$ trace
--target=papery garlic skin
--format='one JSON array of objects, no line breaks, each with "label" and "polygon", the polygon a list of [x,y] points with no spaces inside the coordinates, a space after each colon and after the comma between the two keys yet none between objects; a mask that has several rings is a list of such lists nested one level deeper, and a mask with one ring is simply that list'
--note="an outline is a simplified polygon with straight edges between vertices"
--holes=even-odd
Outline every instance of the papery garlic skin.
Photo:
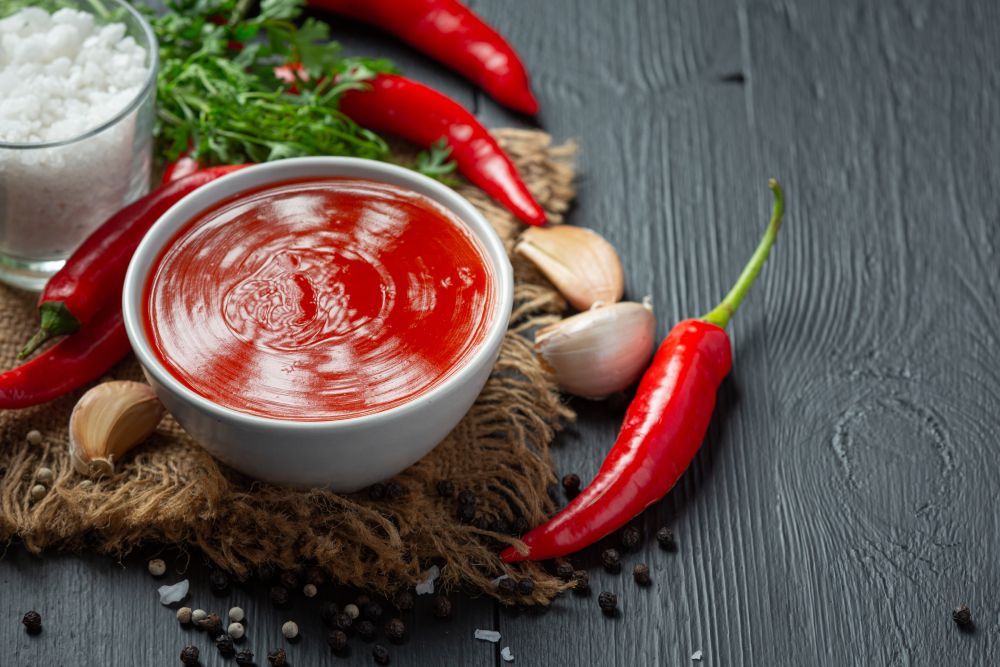
[{"label": "papery garlic skin", "polygon": [[617,253],[608,241],[592,230],[571,225],[562,225],[530,228],[524,232],[515,248],[515,252],[532,262],[553,284],[572,305],[583,312],[596,305],[609,305],[622,299],[624,287],[623,269]]},{"label": "papery garlic skin", "polygon": [[77,472],[93,477],[113,475],[115,462],[136,445],[151,435],[166,412],[150,386],[142,383],[127,381],[112,381],[100,384],[87,391],[76,404],[70,418],[69,435],[71,460]]},{"label": "papery garlic skin", "polygon": [[592,309],[539,329],[535,336],[535,351],[553,374],[560,387],[568,393],[596,400],[625,389],[634,383],[648,367],[655,341],[655,319],[650,303],[621,302]]}]

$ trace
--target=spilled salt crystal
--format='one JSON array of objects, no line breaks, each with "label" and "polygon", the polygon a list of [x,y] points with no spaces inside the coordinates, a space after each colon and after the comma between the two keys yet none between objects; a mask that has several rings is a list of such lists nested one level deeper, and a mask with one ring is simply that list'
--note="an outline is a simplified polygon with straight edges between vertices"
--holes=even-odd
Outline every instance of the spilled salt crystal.
[{"label": "spilled salt crystal", "polygon": [[164,605],[169,605],[181,601],[187,596],[189,588],[189,581],[186,579],[172,585],[165,585],[158,588],[158,592],[160,596],[160,603]]},{"label": "spilled salt crystal", "polygon": [[701,661],[703,657],[703,651],[699,649],[694,652],[691,656],[691,660],[697,661]]},{"label": "spilled salt crystal", "polygon": [[430,569],[425,574],[425,580],[415,585],[415,591],[417,595],[433,594],[435,589],[434,584],[435,580],[440,576],[440,568],[436,565],[432,565]]},{"label": "spilled salt crystal", "polygon": [[497,631],[476,629],[474,635],[476,639],[497,643],[501,637],[501,633]]},{"label": "spilled salt crystal", "polygon": [[510,647],[503,647],[501,650],[501,655],[502,659],[506,662],[514,662],[514,657],[511,651]]}]

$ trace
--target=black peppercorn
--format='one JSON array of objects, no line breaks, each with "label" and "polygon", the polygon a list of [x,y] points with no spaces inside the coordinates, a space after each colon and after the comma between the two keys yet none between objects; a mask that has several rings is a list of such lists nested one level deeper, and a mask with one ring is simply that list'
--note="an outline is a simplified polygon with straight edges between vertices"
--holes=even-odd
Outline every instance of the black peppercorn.
[{"label": "black peppercorn", "polygon": [[452,605],[448,597],[440,595],[434,599],[433,608],[433,613],[435,617],[443,619],[451,617],[452,611]]},{"label": "black peppercorn", "polygon": [[364,617],[374,622],[380,621],[383,614],[383,608],[378,602],[372,601],[362,607],[358,605],[362,609],[362,613]]},{"label": "black peppercorn", "polygon": [[505,534],[509,533],[510,528],[508,523],[501,518],[497,518],[492,521],[489,526],[489,530],[501,534]]},{"label": "black peppercorn", "polygon": [[398,592],[394,599],[394,603],[397,609],[401,611],[407,611],[413,609],[415,603],[415,599],[412,592],[408,590]]},{"label": "black peppercorn", "polygon": [[371,603],[371,599],[368,595],[364,594],[359,594],[353,603],[362,611],[367,605]]},{"label": "black peppercorn", "polygon": [[960,627],[965,628],[970,626],[972,622],[971,611],[969,607],[965,605],[963,605],[956,608],[952,613],[952,620]]},{"label": "black peppercorn", "polygon": [[386,487],[386,497],[391,500],[398,500],[405,496],[405,490],[399,483],[394,481],[389,483]]},{"label": "black peppercorn", "polygon": [[637,563],[633,569],[633,576],[636,583],[641,586],[647,586],[651,583],[649,567],[644,563]]},{"label": "black peppercorn", "polygon": [[585,570],[574,570],[573,577],[575,583],[574,592],[579,595],[585,595],[589,594],[590,590],[589,573]]},{"label": "black peppercorn", "polygon": [[199,664],[199,659],[200,653],[198,648],[194,646],[185,646],[180,653],[180,661],[187,666],[194,666]]},{"label": "black peppercorn", "polygon": [[22,619],[22,622],[29,634],[37,634],[41,632],[42,628],[42,622],[40,614],[36,611],[30,611],[25,613]]},{"label": "black peppercorn", "polygon": [[386,623],[385,630],[385,634],[389,640],[395,643],[399,643],[403,641],[406,631],[406,627],[403,621],[398,618],[394,618]]},{"label": "black peppercorn", "polygon": [[288,589],[283,586],[273,586],[270,590],[270,599],[273,606],[280,609],[286,608],[289,604],[290,598]]},{"label": "black peppercorn", "polygon": [[629,526],[621,531],[620,537],[622,546],[629,551],[634,551],[639,547],[642,541],[642,535],[640,530],[634,526]]},{"label": "black peppercorn", "polygon": [[221,597],[229,595],[230,591],[230,583],[229,578],[226,573],[220,570],[212,570],[209,576],[209,581],[210,589],[213,595]]},{"label": "black peppercorn", "polygon": [[214,613],[207,616],[207,617],[196,623],[198,628],[205,631],[212,639],[223,633],[222,621],[219,615]]},{"label": "black peppercorn", "polygon": [[675,544],[672,530],[666,527],[662,527],[656,531],[656,539],[661,548],[669,550],[674,548]]},{"label": "black peppercorn", "polygon": [[453,496],[455,491],[454,485],[452,481],[448,479],[443,479],[437,482],[436,488],[438,495],[445,498],[449,498]]},{"label": "black peppercorn", "polygon": [[364,641],[371,641],[375,636],[375,627],[372,621],[365,619],[354,624],[354,629],[357,635]]},{"label": "black peppercorn", "polygon": [[254,655],[252,651],[248,649],[244,649],[236,654],[235,659],[236,663],[242,667],[249,666],[254,664]]},{"label": "black peppercorn", "polygon": [[336,616],[340,611],[337,604],[331,601],[328,601],[323,603],[320,609],[320,617],[323,623],[328,627],[333,627]]},{"label": "black peppercorn", "polygon": [[323,585],[326,580],[326,576],[324,572],[321,568],[314,566],[307,568],[305,575],[305,579],[306,583],[319,587]]},{"label": "black peppercorn", "polygon": [[334,652],[340,653],[347,647],[348,639],[347,634],[341,630],[335,630],[327,634],[327,643]]},{"label": "black peppercorn", "polygon": [[457,515],[458,520],[462,523],[471,523],[475,517],[475,505],[462,504],[458,506]]},{"label": "black peppercorn", "polygon": [[282,587],[291,590],[298,590],[301,586],[301,580],[299,574],[293,571],[284,571],[279,575],[278,582]]},{"label": "black peppercorn", "polygon": [[353,622],[352,616],[345,612],[340,612],[335,615],[333,623],[333,628],[347,632],[351,629]]},{"label": "black peppercorn", "polygon": [[463,489],[458,495],[458,501],[460,505],[474,505],[476,502],[476,495],[471,490],[467,489]]},{"label": "black peppercorn", "polygon": [[502,577],[497,583],[497,588],[499,593],[504,596],[511,596],[516,592],[517,586],[517,582],[513,579],[509,577]]},{"label": "black peppercorn", "polygon": [[613,573],[619,573],[621,568],[619,552],[613,548],[609,548],[602,552],[601,559],[602,564],[606,571]]},{"label": "black peppercorn", "polygon": [[215,645],[220,654],[221,655],[226,658],[231,658],[236,654],[233,637],[228,634],[221,634],[215,638]]},{"label": "black peppercorn", "polygon": [[390,661],[390,656],[388,651],[383,645],[374,645],[372,653],[375,662],[380,665],[387,665]]},{"label": "black peppercorn", "polygon": [[606,591],[599,594],[598,603],[603,613],[609,615],[613,615],[617,608],[617,596],[613,593]]},{"label": "black peppercorn", "polygon": [[530,596],[534,593],[535,583],[532,578],[525,578],[517,582],[517,591],[519,595],[526,597]]},{"label": "black peppercorn", "polygon": [[562,486],[565,493],[568,498],[573,498],[579,494],[581,481],[579,476],[573,472],[564,476],[561,481]]},{"label": "black peppercorn", "polygon": [[556,562],[556,566],[555,570],[558,577],[564,581],[569,581],[573,578],[574,570],[573,565],[568,560],[562,559],[558,559]]},{"label": "black peppercorn", "polygon": [[272,667],[287,667],[287,654],[283,648],[272,649],[268,654],[267,659]]},{"label": "black peppercorn", "polygon": [[385,496],[386,489],[384,485],[380,483],[376,483],[369,487],[368,492],[369,499],[376,501],[382,500]]}]

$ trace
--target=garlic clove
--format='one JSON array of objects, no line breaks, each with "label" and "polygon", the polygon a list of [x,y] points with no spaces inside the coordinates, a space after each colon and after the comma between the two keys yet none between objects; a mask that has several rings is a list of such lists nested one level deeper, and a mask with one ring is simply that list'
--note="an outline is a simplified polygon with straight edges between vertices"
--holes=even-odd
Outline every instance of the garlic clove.
[{"label": "garlic clove", "polygon": [[69,434],[71,460],[77,472],[93,477],[113,475],[115,462],[136,445],[151,435],[166,412],[149,385],[130,381],[112,381],[97,385],[84,394],[73,409],[70,419]]},{"label": "garlic clove", "polygon": [[530,228],[524,232],[515,248],[515,252],[532,262],[555,286],[572,305],[579,310],[587,310],[598,304],[609,304],[619,301],[622,297],[624,286],[623,269],[617,253],[611,244],[597,233],[589,229],[564,224],[554,226]]},{"label": "garlic clove", "polygon": [[539,329],[535,336],[535,351],[552,372],[559,386],[566,392],[587,398],[599,399],[627,388],[641,376],[647,367],[653,351],[655,332],[655,319],[649,301],[643,303],[621,302],[592,309]]}]

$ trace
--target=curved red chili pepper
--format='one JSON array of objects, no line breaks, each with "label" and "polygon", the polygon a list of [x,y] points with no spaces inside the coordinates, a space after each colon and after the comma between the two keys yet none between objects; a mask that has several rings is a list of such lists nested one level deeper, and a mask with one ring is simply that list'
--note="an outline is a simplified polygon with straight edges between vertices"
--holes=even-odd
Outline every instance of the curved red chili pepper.
[{"label": "curved red chili pepper", "polygon": [[479,86],[497,101],[512,109],[531,115],[538,113],[539,105],[531,90],[527,71],[514,49],[499,33],[460,2],[451,0],[309,0],[310,6],[340,14],[384,29],[420,51],[458,72]]},{"label": "curved red chili pepper", "polygon": [[120,300],[116,298],[107,301],[103,310],[96,315],[91,325],[59,342],[27,363],[0,374],[0,409],[17,409],[44,403],[76,389],[100,377],[131,351],[122,318]]},{"label": "curved red chili pepper", "polygon": [[397,75],[380,74],[366,83],[371,85],[371,90],[352,90],[344,93],[340,101],[340,110],[360,125],[381,133],[394,134],[427,148],[443,137],[452,149],[451,154],[461,173],[473,183],[502,204],[523,221],[532,225],[543,225],[546,221],[546,214],[527,189],[516,168],[485,127],[470,113],[454,100],[424,85]]},{"label": "curved red chili pepper", "polygon": [[235,165],[209,168],[163,185],[119,211],[94,231],[71,256],[57,273],[50,278],[39,300],[40,328],[20,353],[20,358],[25,358],[51,337],[71,333],[91,322],[111,302],[118,306],[128,264],[140,241],[155,221],[168,209],[185,196],[203,185],[246,165]]},{"label": "curved red chili pepper", "polygon": [[182,154],[177,160],[168,164],[161,178],[160,184],[164,185],[172,181],[181,179],[194,173],[201,169],[199,162],[191,158],[187,154]]},{"label": "curved red chili pepper", "polygon": [[627,410],[619,435],[592,483],[553,518],[524,535],[525,552],[510,546],[500,554],[505,562],[551,559],[576,552],[618,529],[668,492],[687,468],[700,447],[710,422],[718,387],[731,368],[732,363],[730,340],[724,329],[759,272],[769,253],[781,224],[784,200],[778,183],[772,179],[769,184],[775,195],[774,211],[766,233],[734,287],[718,307],[700,319],[685,320],[675,325],[659,348],[650,367],[641,380],[635,397]]}]

